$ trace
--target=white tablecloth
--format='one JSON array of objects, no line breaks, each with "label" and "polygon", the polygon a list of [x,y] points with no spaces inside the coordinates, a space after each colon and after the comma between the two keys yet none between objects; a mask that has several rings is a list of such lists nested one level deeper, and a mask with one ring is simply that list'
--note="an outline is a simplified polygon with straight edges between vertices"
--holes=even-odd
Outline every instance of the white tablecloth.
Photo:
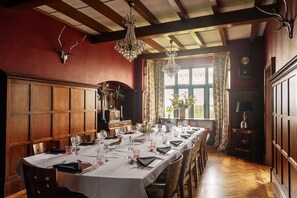
[{"label": "white tablecloth", "polygon": [[[176,159],[180,154],[180,152],[191,145],[191,141],[202,129],[201,130],[192,135],[189,139],[174,137],[172,133],[166,133],[169,141],[174,140],[182,140],[183,142],[180,146],[176,147],[171,145],[172,150],[171,154],[164,155],[149,151],[147,143],[135,142],[135,148],[140,148],[140,157],[149,156],[157,156],[156,162],[160,162],[154,167],[140,167],[136,164],[130,164],[127,158],[128,154],[127,151],[123,145],[111,148],[105,155],[107,162],[101,166],[92,168],[88,171],[81,174],[74,174],[58,171],[58,178],[59,186],[67,187],[70,191],[77,191],[82,193],[91,198],[138,198],[147,198],[145,187],[152,183],[162,171],[166,168],[168,164]],[[36,166],[45,168],[50,167],[55,164],[63,163],[76,162],[79,160],[93,164],[95,164],[96,146],[80,146],[80,150],[78,151],[78,155],[52,154],[41,154],[24,158],[22,162],[25,162]],[[162,136],[157,134],[150,136],[157,141],[157,146],[169,146],[161,142]],[[21,162],[17,169],[18,174],[22,175]],[[124,135],[124,138],[128,138],[130,135]],[[132,135],[133,139],[136,135]]]}]

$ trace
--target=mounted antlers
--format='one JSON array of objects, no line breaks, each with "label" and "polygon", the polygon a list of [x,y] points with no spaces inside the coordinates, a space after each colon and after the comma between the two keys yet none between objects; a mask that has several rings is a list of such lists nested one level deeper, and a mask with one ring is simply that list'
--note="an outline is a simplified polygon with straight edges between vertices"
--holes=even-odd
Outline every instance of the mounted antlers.
[{"label": "mounted antlers", "polygon": [[288,2],[287,4],[286,0],[282,0],[284,4],[285,13],[284,16],[283,16],[279,14],[273,9],[273,14],[272,12],[268,12],[256,6],[257,9],[266,14],[273,16],[275,16],[275,20],[281,23],[281,26],[276,30],[280,30],[283,27],[285,27],[287,30],[289,34],[289,38],[291,39],[293,38],[293,34],[295,18],[297,17],[297,14],[295,13],[294,12],[295,16],[293,18],[293,13],[291,13],[292,17],[291,19],[288,19],[288,14],[289,16],[288,9]]},{"label": "mounted antlers", "polygon": [[60,48],[60,50],[62,62],[63,63],[65,64],[67,59],[69,55],[73,55],[75,54],[71,54],[71,50],[76,46],[82,43],[87,36],[86,34],[80,42],[78,40],[71,46],[67,52],[64,49],[60,39],[63,32],[65,28],[65,26],[64,26],[58,36],[58,41]]}]

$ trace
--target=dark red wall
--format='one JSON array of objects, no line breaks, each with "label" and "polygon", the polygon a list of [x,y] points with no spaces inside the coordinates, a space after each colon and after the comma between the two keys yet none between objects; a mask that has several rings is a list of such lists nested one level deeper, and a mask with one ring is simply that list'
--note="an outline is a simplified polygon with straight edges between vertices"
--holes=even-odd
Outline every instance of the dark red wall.
[{"label": "dark red wall", "polygon": [[[99,44],[93,44],[87,39],[80,45],[76,46],[72,51],[75,55],[68,58],[66,64],[62,64],[58,52],[58,46],[57,37],[64,24],[34,10],[20,11],[11,11],[0,7],[0,69],[7,72],[46,78],[93,84],[97,84],[104,81],[118,81],[128,85],[134,89],[134,65],[125,59],[118,53],[114,49],[114,42]],[[66,48],[76,41],[82,39],[84,34],[79,31],[68,26],[67,25],[61,38],[62,42]]]}]

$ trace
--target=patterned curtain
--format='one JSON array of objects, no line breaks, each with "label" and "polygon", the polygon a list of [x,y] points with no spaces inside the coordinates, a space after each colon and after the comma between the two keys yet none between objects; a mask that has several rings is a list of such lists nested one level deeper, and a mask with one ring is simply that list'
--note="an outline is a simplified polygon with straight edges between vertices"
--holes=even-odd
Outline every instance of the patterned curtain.
[{"label": "patterned curtain", "polygon": [[222,151],[226,149],[228,142],[228,95],[227,91],[228,79],[228,71],[230,67],[230,60],[229,53],[219,53],[214,55],[214,60],[213,83],[213,87],[214,105],[215,117],[216,121],[215,136],[215,141],[214,145],[218,150]]},{"label": "patterned curtain", "polygon": [[148,82],[146,98],[147,103],[146,104],[146,115],[145,115],[148,122],[155,123],[158,116],[162,116],[163,114],[163,109],[164,89],[164,75],[162,71],[162,67],[164,63],[164,61],[154,61],[148,60],[146,64],[147,72],[147,78]]}]

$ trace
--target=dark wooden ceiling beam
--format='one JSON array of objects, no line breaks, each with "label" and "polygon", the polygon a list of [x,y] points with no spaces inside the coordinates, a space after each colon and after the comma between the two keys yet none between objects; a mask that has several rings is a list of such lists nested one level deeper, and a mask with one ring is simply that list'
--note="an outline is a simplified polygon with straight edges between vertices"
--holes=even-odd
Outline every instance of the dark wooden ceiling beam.
[{"label": "dark wooden ceiling beam", "polygon": [[219,31],[220,36],[222,44],[224,45],[222,46],[227,46],[227,40],[228,40],[226,35],[225,30],[224,28],[220,28]]},{"label": "dark wooden ceiling beam", "polygon": [[[134,9],[147,21],[151,24],[160,24],[160,22],[148,9],[140,0],[133,0],[134,4],[133,9]],[[127,3],[132,0],[125,0]]]},{"label": "dark wooden ceiling beam", "polygon": [[173,35],[169,35],[168,38],[171,40],[178,46],[179,50],[185,50],[186,49],[184,45]]},{"label": "dark wooden ceiling beam", "polygon": [[[227,47],[220,46],[218,47],[213,47],[203,48],[188,50],[181,50],[177,51],[177,57],[184,57],[196,55],[208,54],[222,52],[226,52],[231,50]],[[156,59],[165,58],[167,57],[166,53],[151,53],[149,54],[141,54],[139,57],[139,58],[144,59]]]},{"label": "dark wooden ceiling beam", "polygon": [[187,12],[180,1],[181,0],[168,0],[171,6],[175,11],[180,18],[182,20],[189,19],[189,16]]},{"label": "dark wooden ceiling beam", "polygon": [[125,26],[123,22],[123,17],[106,5],[100,1],[96,0],[80,0],[82,1],[97,11],[111,20],[120,26],[124,28],[125,28]]},{"label": "dark wooden ceiling beam", "polygon": [[220,13],[220,2],[219,4],[218,0],[210,0],[211,7],[213,11],[214,14],[216,15]]},{"label": "dark wooden ceiling beam", "polygon": [[142,39],[142,40],[155,49],[160,52],[166,52],[166,49],[158,43],[157,42],[150,38],[146,38]]},{"label": "dark wooden ceiling beam", "polygon": [[[248,24],[254,21],[267,21],[268,19],[274,17],[261,12],[255,8],[250,8],[241,10],[223,13],[216,15],[212,15],[200,17],[192,18],[182,21],[178,21],[170,22],[148,26],[140,27],[135,29],[136,35],[139,37],[147,37],[156,35],[167,34],[172,34],[176,32],[192,30],[193,31],[201,31],[214,30],[220,28],[230,27],[238,25]],[[103,34],[91,37],[93,43],[97,43],[117,40],[123,38],[127,32],[122,30],[123,31],[117,31],[106,34]],[[278,8],[277,7],[276,3],[271,5],[264,6],[260,7],[265,10],[270,10]]]},{"label": "dark wooden ceiling beam", "polygon": [[50,4],[48,4],[48,6],[68,16],[85,25],[89,27],[98,32],[102,33],[111,32],[112,30],[101,24],[96,21],[88,16],[79,11],[65,3],[61,1]]},{"label": "dark wooden ceiling beam", "polygon": [[9,8],[17,10],[32,9],[32,8],[55,2],[59,1],[61,0],[3,0],[1,4],[6,8]]},{"label": "dark wooden ceiling beam", "polygon": [[199,47],[203,48],[207,46],[206,45],[203,39],[199,33],[200,32],[193,32],[192,30],[191,35],[192,37],[199,46]]},{"label": "dark wooden ceiling beam", "polygon": [[250,40],[253,42],[258,35],[258,34],[260,27],[260,23],[255,23],[257,22],[253,23],[252,24],[251,33]]}]

